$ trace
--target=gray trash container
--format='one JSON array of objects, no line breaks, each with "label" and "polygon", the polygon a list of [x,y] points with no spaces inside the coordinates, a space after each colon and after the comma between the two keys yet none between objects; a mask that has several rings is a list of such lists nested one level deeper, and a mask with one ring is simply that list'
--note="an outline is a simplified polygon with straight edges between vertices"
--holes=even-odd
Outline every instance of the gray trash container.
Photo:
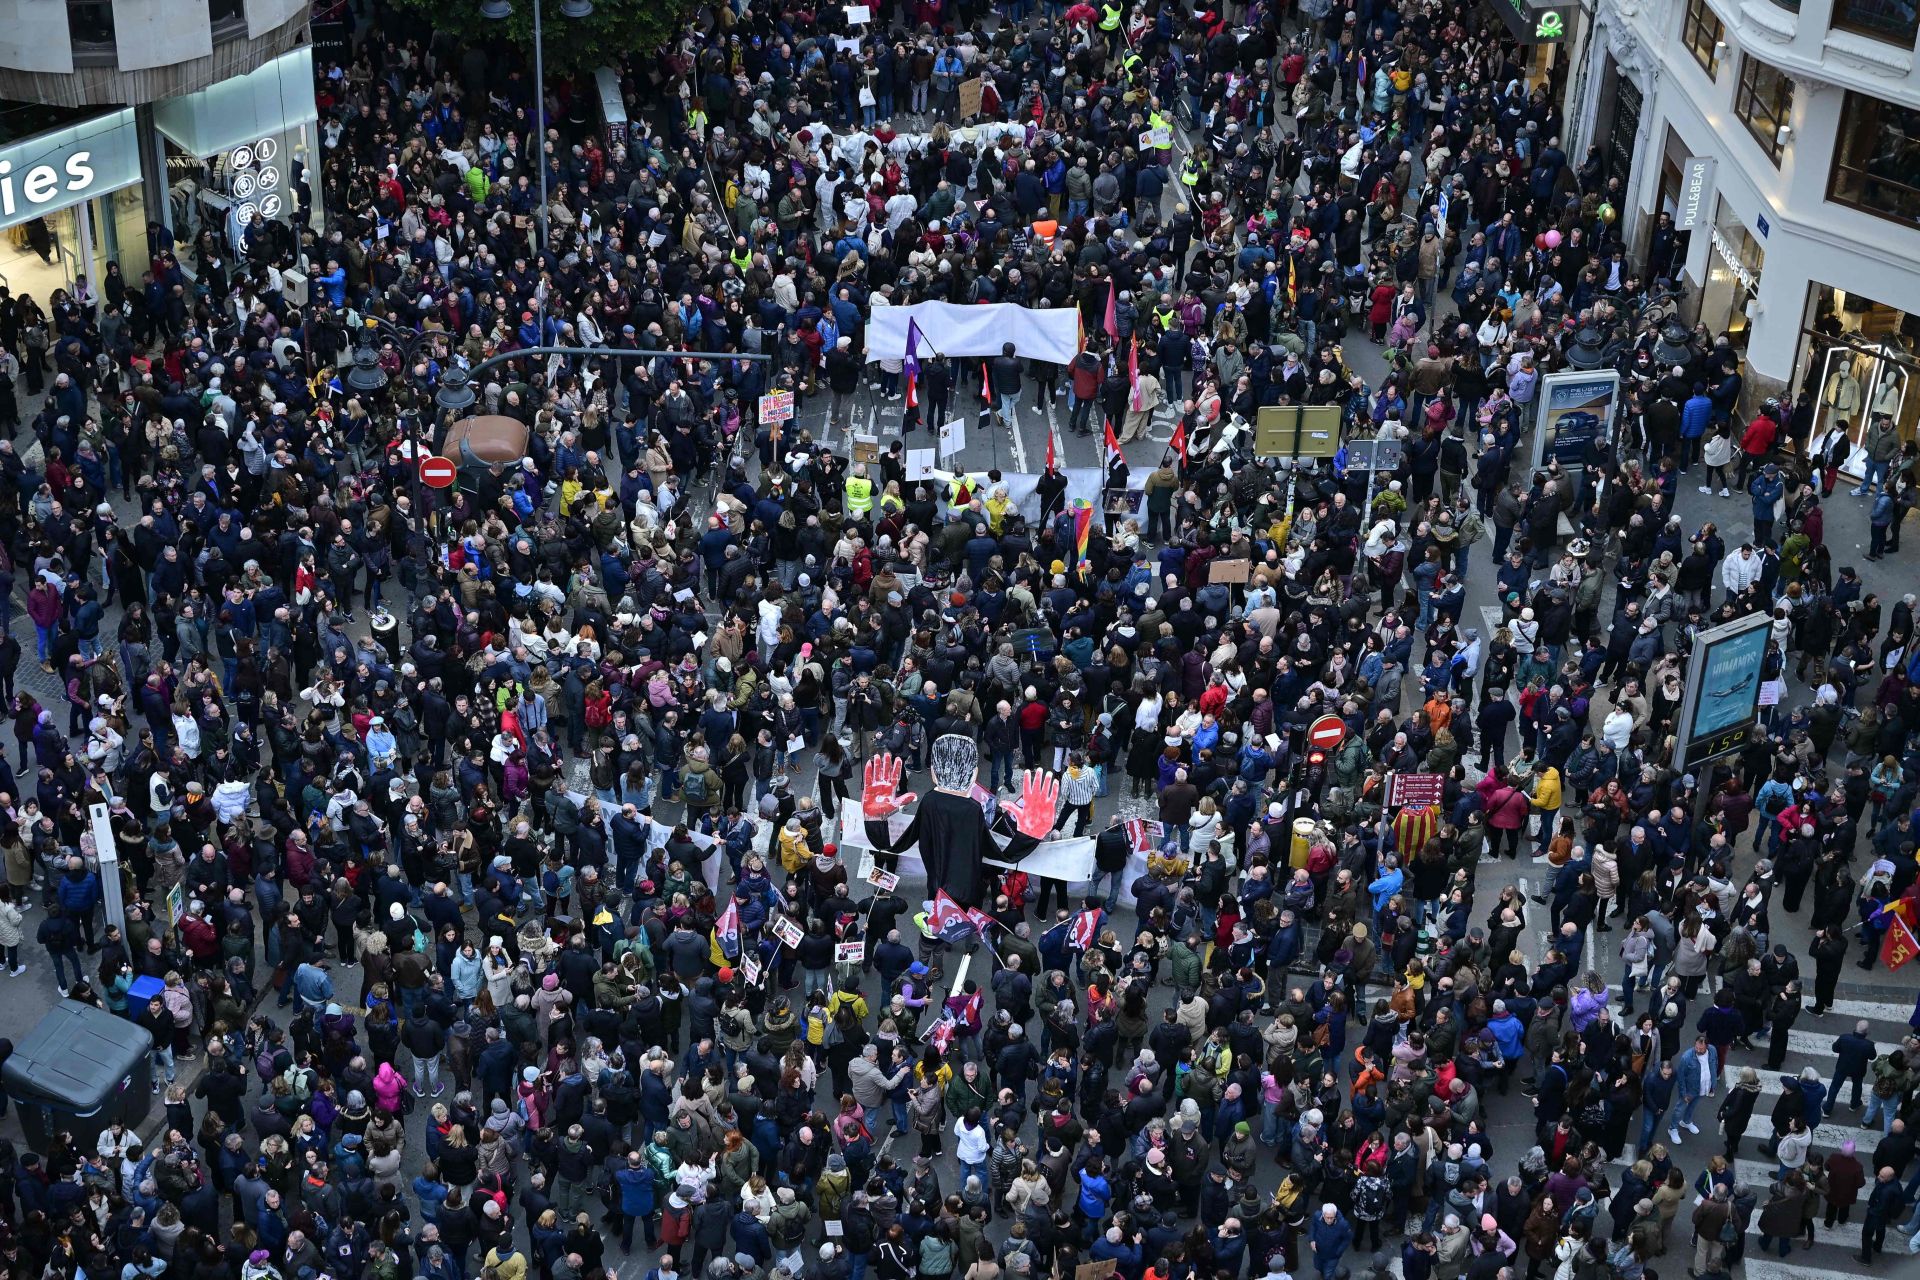
[{"label": "gray trash container", "polygon": [[99,1134],[118,1119],[132,1129],[147,1115],[151,1102],[151,1035],[137,1023],[76,1001],[62,1000],[19,1042],[1,1070],[7,1095],[18,1105],[28,1147],[39,1152],[48,1150],[53,1132],[69,1130],[84,1150],[92,1150]]}]

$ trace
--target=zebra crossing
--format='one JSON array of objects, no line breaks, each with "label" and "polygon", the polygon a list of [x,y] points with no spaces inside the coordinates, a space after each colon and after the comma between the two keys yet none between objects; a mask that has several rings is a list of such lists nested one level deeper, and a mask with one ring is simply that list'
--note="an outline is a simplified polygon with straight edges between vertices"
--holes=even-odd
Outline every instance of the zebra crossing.
[{"label": "zebra crossing", "polygon": [[[1880,1055],[1894,1051],[1911,1032],[1907,1022],[1912,1005],[1836,998],[1827,1016],[1814,1021],[1804,1016],[1788,1034],[1788,1048],[1781,1068],[1770,1070],[1764,1066],[1769,1047],[1757,1041],[1755,1051],[1732,1049],[1723,1068],[1721,1093],[1701,1104],[1694,1117],[1702,1132],[1695,1136],[1682,1130],[1678,1149],[1666,1136],[1664,1124],[1658,1136],[1692,1184],[1709,1157],[1725,1150],[1715,1117],[1720,1100],[1743,1067],[1753,1067],[1760,1076],[1760,1096],[1734,1168],[1736,1183],[1753,1191],[1757,1207],[1747,1227],[1746,1280],[1832,1280],[1858,1275],[1865,1205],[1856,1203],[1849,1222],[1826,1227],[1824,1201],[1814,1226],[1815,1245],[1805,1248],[1803,1236],[1795,1240],[1788,1258],[1758,1253],[1758,1213],[1779,1170],[1777,1162],[1759,1156],[1759,1143],[1771,1134],[1770,1112],[1787,1081],[1797,1079],[1803,1068],[1813,1067],[1824,1085],[1831,1086],[1834,1066],[1833,1041],[1864,1018]],[[1829,1157],[1851,1140],[1871,1184],[1871,1156],[1882,1135],[1878,1126],[1863,1130],[1849,1101],[1851,1086],[1844,1086],[1837,1111],[1813,1129],[1813,1151]],[[1889,1231],[1886,1256],[1899,1262],[1908,1258],[1905,1235]],[[1631,1166],[1637,1153],[1631,1142],[1613,1164]],[[1871,1071],[1862,1089],[1862,1103],[1871,1087]],[[1676,1232],[1684,1229],[1689,1210],[1683,1210]]]}]

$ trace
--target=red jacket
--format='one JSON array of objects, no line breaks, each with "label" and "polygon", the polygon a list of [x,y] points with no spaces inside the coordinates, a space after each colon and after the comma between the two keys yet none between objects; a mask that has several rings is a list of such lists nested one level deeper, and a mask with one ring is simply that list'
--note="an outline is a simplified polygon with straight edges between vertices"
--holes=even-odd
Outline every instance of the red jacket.
[{"label": "red jacket", "polygon": [[1751,458],[1761,457],[1772,449],[1778,428],[1773,419],[1764,414],[1758,414],[1747,426],[1742,438],[1742,450]]}]

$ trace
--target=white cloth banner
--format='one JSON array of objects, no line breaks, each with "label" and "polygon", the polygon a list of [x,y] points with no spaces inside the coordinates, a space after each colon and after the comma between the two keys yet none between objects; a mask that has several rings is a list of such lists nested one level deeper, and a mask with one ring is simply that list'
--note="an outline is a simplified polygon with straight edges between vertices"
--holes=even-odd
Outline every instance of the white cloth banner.
[{"label": "white cloth banner", "polygon": [[1037,310],[1010,304],[964,305],[927,301],[909,306],[876,307],[867,329],[867,362],[904,360],[910,319],[917,322],[928,348],[918,354],[929,357],[936,352],[949,357],[999,357],[1005,343],[1012,342],[1021,357],[1066,365],[1079,351],[1078,312],[1072,308]]},{"label": "white cloth banner", "polygon": [[[990,857],[985,859],[989,865],[1020,869],[1036,880],[1042,877],[1060,880],[1071,888],[1090,884],[1094,874],[1095,839],[1090,836],[1044,841],[1019,862],[1009,862]],[[872,851],[859,814],[858,801],[845,802],[846,818],[840,832],[839,849],[852,877],[860,860],[848,860],[845,850],[860,849],[863,858]],[[904,879],[917,878],[924,881],[925,871],[917,844],[898,854],[896,871]],[[1130,858],[1119,901],[1132,905],[1131,884],[1147,870],[1145,853],[1133,853]]]},{"label": "white cloth banner", "polygon": [[[1042,473],[1003,472],[998,483],[1006,487],[1008,499],[1030,525],[1036,525],[1041,516],[1041,504],[1037,489]],[[1060,468],[1068,484],[1061,502],[1070,503],[1076,499],[1085,499],[1098,511],[1102,509],[1102,490],[1105,480],[1104,470],[1097,468]],[[942,479],[949,479],[962,475],[990,490],[992,484],[985,469],[938,473]],[[907,473],[912,476],[913,472],[910,466]]]}]

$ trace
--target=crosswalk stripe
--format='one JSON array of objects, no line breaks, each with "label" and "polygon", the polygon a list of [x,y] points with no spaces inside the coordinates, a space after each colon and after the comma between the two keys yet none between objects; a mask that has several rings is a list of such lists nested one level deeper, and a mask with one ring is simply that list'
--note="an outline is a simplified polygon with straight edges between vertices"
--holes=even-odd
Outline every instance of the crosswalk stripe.
[{"label": "crosswalk stripe", "polygon": [[[1778,1166],[1772,1162],[1742,1159],[1735,1162],[1735,1173],[1738,1184],[1755,1189],[1759,1204],[1763,1206],[1767,1198],[1768,1190]],[[1846,1248],[1856,1253],[1861,1248],[1863,1223],[1857,1220],[1850,1223],[1837,1224],[1829,1230],[1822,1221],[1816,1223],[1815,1232],[1816,1243]],[[1758,1236],[1758,1216],[1757,1211],[1749,1223],[1748,1234]]]},{"label": "crosswalk stripe", "polygon": [[[1679,1160],[1686,1153],[1702,1148],[1710,1152],[1724,1150],[1724,1139],[1712,1114],[1703,1103],[1696,1113],[1696,1123],[1700,1125],[1701,1133],[1696,1136],[1680,1129],[1680,1142],[1677,1151],[1664,1122],[1655,1139],[1665,1144],[1672,1156]],[[1870,1149],[1882,1137],[1878,1129],[1865,1129],[1844,1121],[1819,1124],[1812,1131],[1812,1149],[1822,1153],[1837,1151],[1849,1141],[1864,1149]],[[1743,1149],[1754,1149],[1749,1144],[1765,1140],[1771,1133],[1771,1123],[1765,1111],[1756,1106],[1756,1112],[1743,1140]],[[1631,1165],[1637,1157],[1637,1145],[1629,1142],[1611,1163],[1624,1167]],[[1705,1100],[1717,1108],[1718,1098]]]},{"label": "crosswalk stripe", "polygon": [[[1788,1052],[1828,1059],[1830,1072],[1834,1040],[1853,1029],[1850,1023],[1831,1032],[1793,1029],[1788,1032]],[[1897,1043],[1886,1041],[1876,1041],[1875,1048],[1878,1054],[1887,1055],[1900,1047]]]},{"label": "crosswalk stripe", "polygon": [[1776,1258],[1770,1259],[1759,1257],[1755,1250],[1749,1249],[1743,1261],[1746,1280],[1857,1280],[1861,1271],[1835,1271],[1816,1268]]},{"label": "crosswalk stripe", "polygon": [[1864,1018],[1890,1022],[1906,1027],[1914,1013],[1914,1004],[1835,999],[1829,1007],[1829,1015],[1838,1014],[1850,1018]]}]

